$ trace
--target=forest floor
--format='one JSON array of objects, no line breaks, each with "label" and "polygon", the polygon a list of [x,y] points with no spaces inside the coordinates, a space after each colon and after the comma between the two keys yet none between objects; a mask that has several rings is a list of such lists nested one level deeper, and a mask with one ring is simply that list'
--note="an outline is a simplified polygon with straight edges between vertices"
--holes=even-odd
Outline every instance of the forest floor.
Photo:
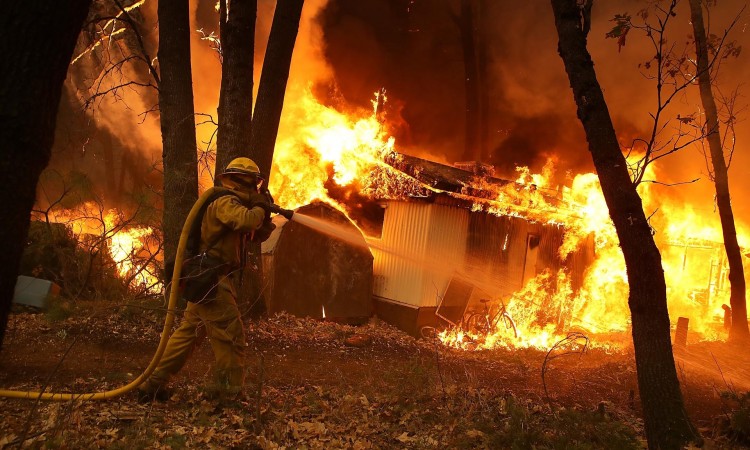
[{"label": "forest floor", "polygon": [[[109,401],[53,403],[0,398],[0,448],[260,448],[264,449],[477,448],[644,448],[633,350],[610,353],[595,348],[547,359],[547,352],[529,349],[519,350],[468,351],[449,349],[429,340],[417,340],[379,321],[358,327],[281,315],[266,319],[247,321],[247,382],[243,400],[212,400],[204,388],[210,381],[213,358],[209,344],[203,343],[174,381],[175,392],[167,402],[138,403],[134,392]],[[158,312],[129,308],[102,308],[94,304],[80,303],[63,315],[20,313],[11,315],[6,341],[0,356],[0,388],[60,392],[95,392],[119,387],[135,377],[148,363],[157,344],[163,318]],[[741,395],[750,388],[750,354],[739,357],[720,343],[696,343],[675,357],[688,413],[706,439],[706,448],[738,448],[747,437],[738,432],[750,409],[750,400]]]}]

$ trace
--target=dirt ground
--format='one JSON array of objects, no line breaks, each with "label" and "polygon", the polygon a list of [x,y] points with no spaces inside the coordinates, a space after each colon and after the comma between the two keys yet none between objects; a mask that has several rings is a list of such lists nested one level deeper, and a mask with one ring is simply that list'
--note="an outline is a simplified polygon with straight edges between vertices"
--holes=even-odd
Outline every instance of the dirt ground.
[{"label": "dirt ground", "polygon": [[[533,349],[472,352],[448,349],[432,341],[414,339],[377,320],[359,328],[284,315],[247,322],[247,385],[242,399],[213,399],[203,387],[210,385],[213,357],[208,343],[203,343],[174,382],[175,392],[169,401],[140,405],[132,393],[110,401],[54,403],[0,399],[0,448],[321,448],[644,448],[633,353],[627,350],[613,354],[592,348],[585,352],[562,350],[551,354]],[[12,314],[4,349],[0,353],[0,386],[11,389],[62,392],[94,392],[119,387],[133,378],[147,365],[158,342],[162,318],[159,312],[78,304],[65,320],[48,314]],[[719,343],[695,343],[676,355],[687,410],[706,440],[706,448],[740,448],[743,436],[728,428],[738,406],[750,407],[742,395],[750,386],[750,357]]]}]

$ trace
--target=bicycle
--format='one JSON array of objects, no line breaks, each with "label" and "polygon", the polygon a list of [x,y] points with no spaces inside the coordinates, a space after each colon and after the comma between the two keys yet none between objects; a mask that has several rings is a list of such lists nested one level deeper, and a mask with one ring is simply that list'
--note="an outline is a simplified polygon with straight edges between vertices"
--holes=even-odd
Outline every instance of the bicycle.
[{"label": "bicycle", "polygon": [[[518,334],[515,322],[508,312],[505,304],[502,300],[497,304],[490,306],[491,300],[487,299],[481,299],[480,302],[483,306],[481,311],[466,311],[461,321],[454,325],[464,332],[464,338],[476,343],[483,340],[490,334],[499,334],[509,338],[518,339]],[[423,338],[430,339],[436,339],[441,331],[432,326],[425,326],[420,329],[420,333]]]},{"label": "bicycle", "polygon": [[510,337],[517,338],[518,334],[515,322],[508,312],[504,301],[501,300],[497,306],[497,304],[490,306],[491,300],[487,299],[481,299],[482,307],[481,311],[467,312],[462,322],[462,329],[467,332],[477,335],[484,336],[497,333],[506,334]]}]

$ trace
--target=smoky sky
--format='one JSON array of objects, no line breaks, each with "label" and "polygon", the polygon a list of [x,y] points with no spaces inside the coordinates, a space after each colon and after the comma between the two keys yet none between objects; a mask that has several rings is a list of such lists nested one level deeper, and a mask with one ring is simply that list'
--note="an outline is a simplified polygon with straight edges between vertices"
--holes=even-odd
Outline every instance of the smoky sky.
[{"label": "smoky sky", "polygon": [[[318,18],[323,31],[324,54],[332,68],[340,94],[349,102],[367,107],[374,92],[383,86],[388,90],[392,111],[403,122],[395,131],[397,147],[406,152],[429,155],[448,163],[460,160],[464,144],[464,77],[463,56],[457,19],[460,3],[456,0],[331,0]],[[593,166],[582,126],[577,117],[569,82],[557,50],[557,36],[549,1],[513,2],[479,1],[486,6],[479,16],[487,21],[488,79],[485,85],[489,98],[489,162],[497,166],[499,175],[510,176],[515,165],[527,165],[535,172],[541,168],[549,155],[557,155],[559,173],[592,172]],[[652,58],[654,54],[645,37],[632,32],[625,47],[619,49],[615,40],[605,38],[615,14],[627,13],[635,15],[647,2],[615,0],[595,3],[588,45],[618,135],[623,144],[637,136],[648,136],[651,124],[649,113],[654,110],[654,84],[638,71],[638,64]],[[703,157],[695,152],[684,152],[668,161],[675,182],[706,175],[699,161]],[[683,2],[674,18],[670,38],[681,45],[691,32],[687,2]],[[719,25],[728,23],[737,9],[728,1],[720,3],[712,18]],[[747,60],[739,58],[725,70],[734,83],[742,83]],[[741,41],[748,39],[741,23],[734,36]],[[696,108],[686,102],[675,107]],[[678,111],[669,111],[673,118]]]},{"label": "smoky sky", "polygon": [[[458,1],[364,0],[331,0],[319,18],[323,31],[325,56],[333,68],[338,88],[347,101],[367,105],[375,90],[385,86],[393,107],[405,124],[396,131],[396,141],[400,148],[413,148],[443,158],[448,162],[459,160],[463,151],[465,115],[464,70],[460,31],[457,23]],[[556,54],[556,40],[548,38],[528,43],[532,36],[554,35],[551,12],[517,2],[485,2],[490,8],[483,12],[490,23],[487,41],[490,68],[486,88],[489,92],[489,161],[506,174],[517,165],[542,166],[548,154],[563,155],[566,168],[579,171],[592,170],[581,125],[577,122],[571,93],[530,79],[534,73],[540,73],[542,80],[551,69],[564,78],[563,66]],[[518,92],[526,90],[546,98],[543,105],[529,105],[534,99],[523,100]],[[545,65],[537,66],[539,53],[546,55]],[[530,52],[536,53],[535,58],[528,58]]]}]

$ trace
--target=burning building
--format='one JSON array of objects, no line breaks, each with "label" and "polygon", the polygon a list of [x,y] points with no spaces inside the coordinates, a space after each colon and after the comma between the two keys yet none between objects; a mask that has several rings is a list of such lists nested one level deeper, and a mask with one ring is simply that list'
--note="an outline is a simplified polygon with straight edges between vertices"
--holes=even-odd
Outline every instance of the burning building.
[{"label": "burning building", "polygon": [[[569,273],[574,291],[581,286],[585,269],[593,258],[593,238],[565,258],[561,257],[559,251],[563,244],[565,227],[552,221],[540,221],[519,211],[529,205],[508,198],[507,212],[480,206],[484,200],[495,197],[498,190],[512,191],[523,187],[511,182],[413,157],[393,153],[386,159],[392,166],[425,187],[421,190],[403,198],[380,198],[379,203],[385,209],[380,238],[370,240],[375,255],[373,292],[377,315],[383,319],[414,335],[425,325],[435,325],[438,317],[455,324],[460,321],[467,307],[475,307],[482,298],[496,302],[521,290],[525,284],[545,271],[556,273],[562,269]],[[544,196],[546,204],[555,204],[554,192],[536,192],[537,196]],[[533,201],[534,196],[525,196],[523,202]]]}]

